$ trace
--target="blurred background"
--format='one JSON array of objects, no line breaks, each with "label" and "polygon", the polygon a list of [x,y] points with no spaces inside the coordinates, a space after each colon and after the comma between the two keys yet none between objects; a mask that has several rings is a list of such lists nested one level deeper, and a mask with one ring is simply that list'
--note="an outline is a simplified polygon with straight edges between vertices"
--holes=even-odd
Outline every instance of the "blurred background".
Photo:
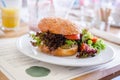
[{"label": "blurred background", "polygon": [[42,18],[47,17],[60,17],[68,19],[74,22],[80,26],[81,27],[94,27],[100,30],[107,30],[105,26],[112,25],[119,27],[120,25],[120,0],[22,0],[21,17],[21,22],[27,23],[31,30],[37,30],[36,27],[38,23]]}]

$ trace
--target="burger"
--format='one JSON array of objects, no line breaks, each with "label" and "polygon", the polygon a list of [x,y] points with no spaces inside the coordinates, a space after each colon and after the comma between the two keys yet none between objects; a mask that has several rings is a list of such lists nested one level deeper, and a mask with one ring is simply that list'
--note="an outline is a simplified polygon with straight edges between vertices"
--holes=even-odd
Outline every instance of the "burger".
[{"label": "burger", "polygon": [[41,32],[37,32],[36,35],[39,39],[38,43],[36,45],[36,41],[35,43],[33,42],[31,43],[35,46],[38,46],[39,48],[42,52],[57,56],[69,56],[73,55],[77,53],[78,47],[76,40],[79,40],[80,38],[81,29],[76,26],[76,25],[69,21],[61,18],[45,18],[43,19],[39,22],[38,27],[39,28]]},{"label": "burger", "polygon": [[55,18],[47,17],[49,18],[45,18],[40,21],[38,25],[39,30],[40,31],[35,33],[37,34],[32,34],[33,41],[31,41],[31,42],[33,46],[37,46],[38,50],[39,48],[41,52],[52,55],[57,56],[71,56],[77,54],[77,57],[86,57],[95,55],[96,52],[97,54],[97,49],[94,47],[90,47],[92,46],[92,42],[90,46],[88,43],[88,42],[92,41],[93,35],[92,37],[90,33],[89,35],[87,30],[83,30],[83,31],[76,25],[70,21],[65,19],[59,18]]}]

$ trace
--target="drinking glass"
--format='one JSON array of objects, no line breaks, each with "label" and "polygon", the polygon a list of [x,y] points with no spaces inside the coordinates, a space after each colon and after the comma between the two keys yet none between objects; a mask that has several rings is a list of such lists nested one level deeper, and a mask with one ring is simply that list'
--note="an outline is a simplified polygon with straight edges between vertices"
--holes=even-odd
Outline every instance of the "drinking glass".
[{"label": "drinking glass", "polygon": [[52,16],[50,15],[51,11],[50,13],[51,10],[52,0],[28,0],[28,7],[29,19],[28,23],[30,30],[34,31],[38,31],[38,27],[37,27],[40,20],[45,17]]},{"label": "drinking glass", "polygon": [[80,22],[81,23],[79,23],[81,27],[88,28],[94,27],[93,26],[94,22],[95,24],[96,16],[96,11],[95,2],[94,2],[91,0],[80,0],[80,13],[79,11],[80,15],[79,14],[80,18],[79,16],[80,20],[79,18]]},{"label": "drinking glass", "polygon": [[18,26],[19,28],[20,20],[20,12],[21,4],[22,4],[21,0],[4,0],[4,4],[1,9],[1,13],[2,17],[1,15],[2,21],[2,29],[5,30],[13,30],[17,28]]},{"label": "drinking glass", "polygon": [[53,0],[54,7],[55,11],[55,16],[65,18],[67,18],[70,11],[73,6],[73,5],[75,1],[76,0]]}]

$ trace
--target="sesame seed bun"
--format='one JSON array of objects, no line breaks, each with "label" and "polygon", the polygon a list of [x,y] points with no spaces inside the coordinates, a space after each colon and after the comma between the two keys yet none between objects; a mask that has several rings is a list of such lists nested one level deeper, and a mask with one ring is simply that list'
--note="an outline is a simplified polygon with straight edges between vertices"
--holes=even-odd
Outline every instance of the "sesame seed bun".
[{"label": "sesame seed bun", "polygon": [[38,27],[40,30],[40,31],[45,32],[49,31],[49,32],[57,34],[68,35],[77,34],[81,33],[81,29],[76,25],[68,20],[60,18],[45,18],[43,19],[39,22]]}]

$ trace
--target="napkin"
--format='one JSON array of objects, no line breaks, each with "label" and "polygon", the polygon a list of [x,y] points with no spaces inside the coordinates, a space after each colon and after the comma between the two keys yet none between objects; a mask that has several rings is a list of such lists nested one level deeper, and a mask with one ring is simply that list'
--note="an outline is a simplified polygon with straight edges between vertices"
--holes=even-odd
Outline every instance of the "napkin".
[{"label": "napkin", "polygon": [[120,45],[120,37],[116,35],[109,32],[102,31],[94,28],[88,30],[90,31],[90,32],[96,36],[97,36],[106,40],[113,43]]}]

